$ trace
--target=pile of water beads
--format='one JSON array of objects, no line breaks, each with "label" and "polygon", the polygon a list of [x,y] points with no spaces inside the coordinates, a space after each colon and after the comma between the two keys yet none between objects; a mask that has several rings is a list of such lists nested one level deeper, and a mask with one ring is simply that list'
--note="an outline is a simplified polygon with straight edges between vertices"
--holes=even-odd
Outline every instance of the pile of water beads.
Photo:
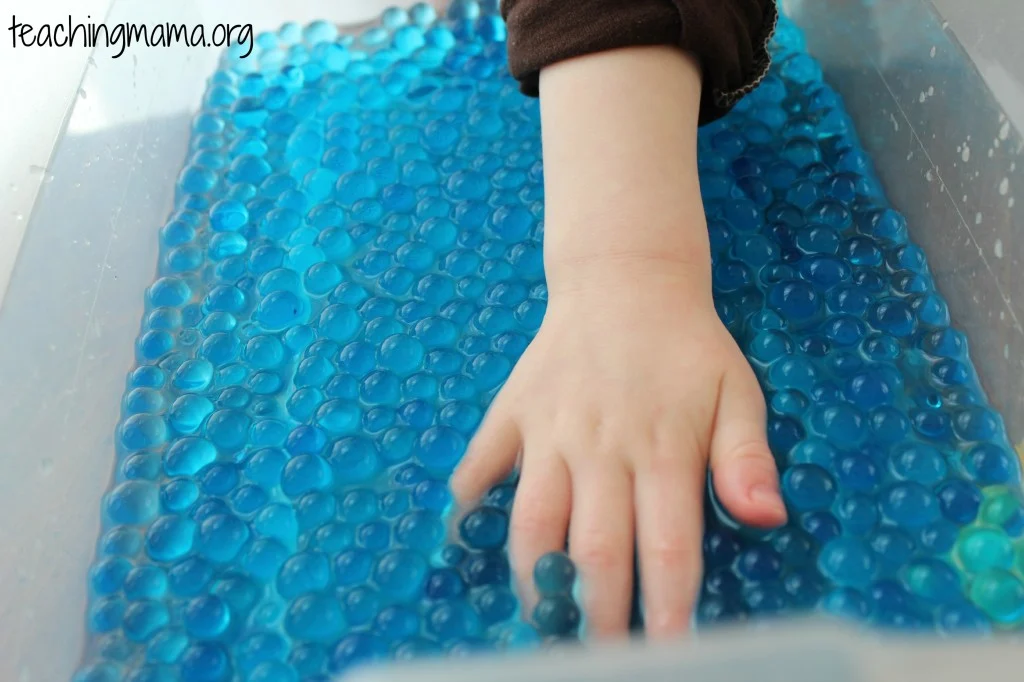
[{"label": "pile of water beads", "polygon": [[[491,400],[542,322],[546,302],[541,253],[543,205],[538,106],[521,95],[506,69],[503,24],[493,2],[458,1],[441,18],[427,5],[385,12],[380,24],[352,37],[323,22],[261,35],[247,60],[229,51],[209,84],[180,179],[175,211],[162,229],[159,279],[152,285],[123,404],[116,479],[103,504],[104,528],[90,575],[89,646],[76,682],[289,682],[326,680],[368,660],[522,647],[578,631],[573,565],[562,555],[545,556],[535,572],[540,602],[529,626],[520,615],[505,550],[513,484],[499,486],[461,522],[454,542],[444,520],[451,501],[446,482]],[[817,608],[882,625],[953,632],[1016,628],[1024,619],[1024,525],[1017,463],[998,416],[988,407],[957,331],[901,216],[889,208],[837,94],[824,83],[796,28],[783,18],[774,43],[772,74],[726,118],[700,132],[700,169],[712,243],[716,308],[759,374],[769,406],[769,432],[792,520],[771,534],[735,529],[723,515],[709,514],[704,547],[706,570],[698,619],[703,623]]]}]

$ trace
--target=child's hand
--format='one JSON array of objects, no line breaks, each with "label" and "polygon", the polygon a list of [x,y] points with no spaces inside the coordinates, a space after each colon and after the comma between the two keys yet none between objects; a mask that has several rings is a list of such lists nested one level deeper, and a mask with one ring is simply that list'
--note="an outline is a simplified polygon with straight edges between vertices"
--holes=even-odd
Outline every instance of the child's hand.
[{"label": "child's hand", "polygon": [[640,263],[628,273],[613,263],[585,285],[581,278],[552,292],[547,318],[495,401],[454,478],[453,487],[461,503],[475,500],[519,465],[522,472],[511,518],[511,555],[520,586],[529,591],[533,565],[544,553],[563,549],[568,535],[570,553],[581,571],[589,627],[598,637],[625,633],[629,623],[635,547],[639,550],[647,632],[658,637],[686,631],[700,584],[705,470],[710,462],[718,498],[741,523],[769,527],[783,523],[787,513],[779,495],[776,465],[766,443],[764,399],[752,370],[715,313],[707,287],[684,282],[680,264]]}]

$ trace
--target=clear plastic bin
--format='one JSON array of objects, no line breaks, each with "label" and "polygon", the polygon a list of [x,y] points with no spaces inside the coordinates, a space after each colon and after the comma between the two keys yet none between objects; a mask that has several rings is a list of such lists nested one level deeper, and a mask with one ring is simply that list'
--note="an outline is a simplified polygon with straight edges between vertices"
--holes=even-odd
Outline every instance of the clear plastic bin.
[{"label": "clear plastic bin", "polygon": [[[85,634],[86,574],[99,530],[99,502],[109,483],[114,452],[113,431],[143,307],[143,292],[155,274],[158,229],[171,207],[174,184],[186,151],[190,122],[219,51],[179,46],[159,49],[133,48],[116,60],[101,49],[91,59],[27,229],[0,314],[0,544],[0,679],[15,682],[58,682],[69,679],[81,654]],[[1024,68],[1017,37],[1024,28],[1024,6],[1014,0],[971,4],[948,0],[789,0],[786,10],[807,33],[810,50],[843,96],[894,204],[908,216],[914,239],[924,246],[958,327],[967,330],[974,359],[993,404],[1003,412],[1014,443],[1024,440],[1024,327],[1024,234],[1024,154]],[[170,4],[141,0],[117,0],[107,22],[252,23],[256,30],[324,18],[351,25],[374,18],[390,3],[385,0],[187,0]],[[649,679],[677,679],[679,649],[667,654],[626,649],[611,651],[584,668],[545,666],[547,679],[600,679],[595,669],[620,679],[623,670],[651,671]],[[689,679],[740,679],[734,675],[715,678],[715,667],[744,639],[706,649]],[[423,669],[424,679],[470,680],[435,665]],[[844,679],[839,656],[829,680],[864,679],[853,667]],[[810,640],[787,635],[789,643],[806,652]],[[540,679],[539,667],[508,670]]]}]

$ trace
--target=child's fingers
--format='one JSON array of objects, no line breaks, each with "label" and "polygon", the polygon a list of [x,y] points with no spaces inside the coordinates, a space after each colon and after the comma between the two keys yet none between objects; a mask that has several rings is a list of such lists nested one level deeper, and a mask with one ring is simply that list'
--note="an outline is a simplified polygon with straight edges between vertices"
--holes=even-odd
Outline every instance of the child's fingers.
[{"label": "child's fingers", "polygon": [[776,464],[767,442],[765,409],[763,394],[752,376],[735,373],[726,376],[719,399],[715,429],[711,445],[710,462],[713,482],[718,499],[740,523],[762,527],[774,527],[786,522],[786,510],[779,491],[779,479]]},{"label": "child's fingers", "polygon": [[697,452],[666,455],[655,460],[660,464],[638,466],[635,480],[638,545],[644,608],[645,631],[650,637],[664,638],[683,634],[688,630],[700,583],[702,567],[703,489],[702,459]]},{"label": "child's fingers", "polygon": [[624,467],[611,465],[585,467],[573,472],[573,502],[568,551],[578,567],[583,587],[583,606],[586,614],[588,634],[599,638],[619,636],[627,634],[631,613],[634,547],[633,487],[631,477]]},{"label": "child's fingers", "polygon": [[521,445],[521,439],[519,431],[513,420],[505,416],[503,412],[492,409],[487,415],[470,444],[465,455],[453,475],[450,484],[457,505],[462,508],[474,504],[494,485],[509,475],[515,466]]},{"label": "child's fingers", "polygon": [[551,456],[532,457],[524,462],[520,476],[510,521],[510,555],[524,614],[530,615],[537,600],[533,582],[533,570],[538,559],[549,552],[564,550],[569,523],[572,493],[569,473],[561,456]]}]

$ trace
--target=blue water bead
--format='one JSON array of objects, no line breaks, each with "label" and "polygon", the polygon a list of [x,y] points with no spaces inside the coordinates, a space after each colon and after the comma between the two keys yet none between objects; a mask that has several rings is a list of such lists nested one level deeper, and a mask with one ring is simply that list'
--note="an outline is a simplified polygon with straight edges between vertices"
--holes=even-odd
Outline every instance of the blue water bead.
[{"label": "blue water bead", "polygon": [[287,611],[284,622],[286,631],[295,639],[313,642],[330,642],[336,640],[344,631],[346,623],[340,603],[332,593],[321,592],[303,595],[291,603]]},{"label": "blue water bead", "polygon": [[281,479],[281,490],[290,497],[296,498],[310,491],[322,490],[330,485],[332,481],[332,474],[330,466],[322,458],[315,454],[300,454],[289,461],[282,472]]},{"label": "blue water bead", "polygon": [[378,559],[373,569],[373,580],[380,590],[386,595],[395,599],[410,599],[419,593],[423,588],[427,579],[428,567],[427,561],[419,553],[405,549],[397,549],[386,553]]},{"label": "blue water bead", "polygon": [[489,507],[481,507],[469,513],[460,524],[460,533],[463,540],[470,547],[476,549],[493,549],[503,546],[507,538],[508,528],[508,516],[504,511]]},{"label": "blue water bead", "polygon": [[147,554],[155,561],[171,561],[183,557],[192,549],[196,533],[196,525],[191,519],[170,515],[158,517],[149,528],[146,534],[146,546]]},{"label": "blue water bead", "polygon": [[880,507],[884,515],[894,522],[907,528],[920,528],[934,522],[939,519],[940,513],[938,501],[931,491],[918,483],[910,481],[905,481],[891,486],[883,493],[880,499]]},{"label": "blue water bead", "polygon": [[911,443],[895,448],[890,459],[892,473],[898,478],[905,480],[911,480],[929,486],[941,481],[946,476],[947,466],[944,457],[937,449],[929,445],[921,443]]},{"label": "blue water bead", "polygon": [[977,488],[966,481],[958,479],[952,479],[939,486],[936,491],[942,513],[947,519],[955,523],[964,524],[972,522],[977,516],[982,500],[981,495]]},{"label": "blue water bead", "polygon": [[410,548],[425,552],[432,550],[444,539],[445,528],[440,516],[432,511],[416,510],[404,514],[399,520],[395,528],[395,536],[398,542]]},{"label": "blue water bead", "polygon": [[868,492],[873,491],[880,480],[880,473],[876,464],[871,458],[862,454],[848,453],[837,459],[835,467],[836,479],[841,487],[852,492]]},{"label": "blue water bead", "polygon": [[136,525],[143,524],[155,518],[159,511],[159,489],[152,483],[148,481],[137,481],[133,480],[122,482],[107,494],[105,504],[106,517],[115,524]]},{"label": "blue water bead", "polygon": [[901,576],[904,587],[911,593],[933,604],[941,604],[954,605],[961,601],[963,596],[963,590],[959,576],[953,568],[943,561],[936,559],[922,558],[915,560],[904,568]]},{"label": "blue water bead", "polygon": [[152,638],[170,623],[170,617],[167,608],[163,603],[149,599],[131,602],[125,610],[122,619],[122,626],[126,638],[134,642],[144,642]]},{"label": "blue water bead", "polygon": [[567,555],[561,552],[553,552],[544,555],[538,560],[533,569],[533,575],[534,583],[541,596],[552,596],[560,594],[569,594],[573,589],[576,577],[576,570],[574,565]]},{"label": "blue water bead", "polygon": [[776,360],[792,353],[794,349],[793,342],[787,334],[779,330],[771,329],[761,331],[754,337],[749,346],[748,353],[752,358],[765,364],[769,364]]},{"label": "blue water bead", "polygon": [[953,423],[954,431],[959,438],[966,441],[978,441],[1001,440],[1004,432],[1001,418],[992,410],[979,406],[972,406],[957,411]]},{"label": "blue water bead", "polygon": [[403,422],[416,429],[422,430],[427,428],[433,423],[436,412],[431,404],[423,400],[415,400],[403,404],[399,413]]},{"label": "blue water bead", "polygon": [[327,587],[331,578],[331,568],[327,556],[319,552],[302,552],[289,558],[281,567],[277,577],[277,589],[279,594],[286,599],[293,599],[303,594],[321,591]]},{"label": "blue water bead", "polygon": [[431,571],[427,578],[424,588],[424,594],[428,599],[437,600],[459,597],[466,592],[466,586],[458,572],[450,568],[438,568]]},{"label": "blue water bead", "polygon": [[533,610],[532,621],[538,632],[543,636],[565,637],[575,634],[581,623],[581,614],[578,607],[570,597],[563,595],[556,595],[541,599]]},{"label": "blue water bead", "polygon": [[810,358],[796,355],[785,357],[772,365],[769,371],[769,377],[773,386],[779,389],[790,389],[810,394],[816,384],[819,374],[815,365]]},{"label": "blue water bead", "polygon": [[197,639],[213,639],[225,632],[231,620],[231,612],[222,599],[213,595],[203,595],[191,599],[184,608],[183,623],[187,632]]},{"label": "blue water bead", "polygon": [[131,563],[120,557],[113,557],[99,560],[90,570],[90,585],[95,593],[100,596],[111,594],[119,590],[132,568]]},{"label": "blue water bead", "polygon": [[991,443],[982,443],[972,448],[964,459],[964,468],[971,479],[982,485],[996,485],[1014,483],[1020,479],[1020,469],[1019,460],[1005,448]]},{"label": "blue water bead", "polygon": [[811,426],[820,434],[837,445],[844,446],[856,445],[862,443],[865,437],[864,418],[862,413],[852,405],[841,404],[820,405],[813,408],[811,415]]},{"label": "blue water bead", "polygon": [[862,589],[866,587],[874,580],[878,570],[877,562],[870,548],[859,539],[852,537],[838,537],[827,543],[820,551],[817,564],[824,577],[838,585]]},{"label": "blue water bead", "polygon": [[324,401],[324,392],[313,386],[308,386],[297,390],[287,399],[288,414],[300,421],[306,421],[319,408]]},{"label": "blue water bead", "polygon": [[417,449],[417,457],[421,463],[429,469],[441,472],[448,472],[452,470],[462,456],[466,446],[466,440],[461,434],[453,429],[442,426],[436,426],[428,429],[422,434]]},{"label": "blue water bead", "polygon": [[510,577],[510,570],[507,557],[501,553],[496,551],[470,552],[460,569],[467,584],[473,587],[485,585],[506,585]]},{"label": "blue water bead", "polygon": [[331,657],[330,668],[332,672],[341,673],[360,665],[386,658],[389,652],[387,641],[366,633],[357,632],[346,635],[334,648]]},{"label": "blue water bead", "polygon": [[782,482],[787,501],[795,508],[801,511],[829,508],[836,495],[835,482],[825,469],[819,466],[811,464],[800,464],[790,467],[784,474]]},{"label": "blue water bead", "polygon": [[366,549],[373,551],[379,551],[388,547],[391,539],[391,532],[389,524],[381,521],[376,521],[363,524],[356,530],[356,539],[358,544]]},{"label": "blue water bead", "polygon": [[805,282],[789,280],[770,286],[767,299],[770,305],[774,308],[785,318],[797,322],[814,318],[820,311],[822,302],[819,294],[811,285]]},{"label": "blue water bead", "polygon": [[488,586],[476,591],[472,598],[473,605],[484,625],[488,626],[506,621],[515,615],[519,605],[515,596],[509,588],[501,586]]},{"label": "blue water bead", "polygon": [[318,319],[318,330],[323,337],[340,342],[346,341],[354,337],[358,330],[361,323],[359,315],[354,309],[342,304],[332,304],[325,308]]},{"label": "blue water bead", "polygon": [[224,462],[214,464],[206,468],[201,475],[201,482],[204,493],[214,496],[225,496],[237,486],[239,479],[238,470],[234,463]]},{"label": "blue water bead", "polygon": [[205,519],[200,526],[197,538],[197,548],[202,556],[213,562],[223,563],[231,561],[238,553],[250,536],[249,527],[242,521],[231,514],[216,514]]},{"label": "blue water bead", "polygon": [[425,617],[426,631],[442,643],[453,643],[480,635],[481,625],[478,614],[474,610],[467,602],[459,600],[449,600],[439,602],[430,608]]},{"label": "blue water bead", "polygon": [[969,604],[958,604],[950,606],[946,606],[939,610],[938,623],[941,633],[961,636],[970,634],[985,635],[991,633],[991,625],[988,619],[982,611]]}]

